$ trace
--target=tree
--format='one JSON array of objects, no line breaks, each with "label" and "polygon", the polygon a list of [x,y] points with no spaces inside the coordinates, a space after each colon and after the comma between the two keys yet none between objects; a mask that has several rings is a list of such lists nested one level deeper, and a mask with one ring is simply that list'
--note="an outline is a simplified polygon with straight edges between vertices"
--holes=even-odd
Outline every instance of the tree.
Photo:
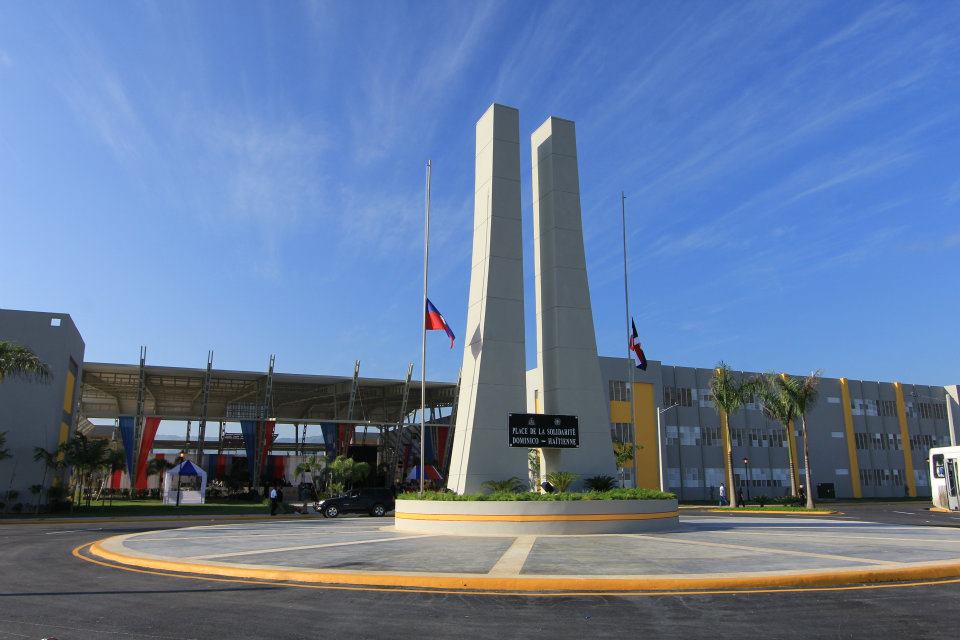
[{"label": "tree", "polygon": [[155,457],[148,462],[147,471],[147,476],[158,475],[159,479],[159,485],[161,488],[161,495],[162,491],[163,474],[169,469],[174,468],[175,464],[165,458]]},{"label": "tree", "polygon": [[789,376],[783,376],[785,392],[794,408],[795,414],[801,419],[801,429],[803,445],[805,480],[806,508],[814,509],[813,486],[809,455],[808,431],[806,421],[806,415],[816,404],[819,394],[818,387],[822,371],[818,369],[803,379],[794,378]]},{"label": "tree", "polygon": [[[110,445],[109,441],[100,439],[91,439],[81,433],[78,433],[59,448],[63,455],[63,461],[66,466],[72,467],[77,476],[80,499],[84,497],[84,489],[88,487],[93,474],[103,468],[108,457]],[[87,506],[89,506],[90,500],[88,495]]]},{"label": "tree", "polygon": [[329,471],[335,484],[352,489],[354,484],[364,481],[369,475],[370,471],[370,465],[365,462],[358,462],[350,458],[343,456],[338,456],[329,467]]},{"label": "tree", "polygon": [[613,446],[615,457],[615,463],[619,473],[620,487],[624,488],[624,469],[634,460],[635,452],[640,446],[631,443],[625,442],[614,441]]},{"label": "tree", "polygon": [[50,377],[49,367],[29,348],[7,341],[0,341],[0,384],[8,377],[17,377],[40,381],[47,381]]},{"label": "tree", "polygon": [[729,366],[721,360],[717,366],[709,384],[715,408],[719,414],[725,450],[724,454],[727,471],[727,492],[731,507],[738,507],[734,480],[732,438],[729,423],[729,417],[742,407],[756,389],[756,384],[753,380],[739,381],[734,378],[733,373]]},{"label": "tree", "polygon": [[757,386],[764,414],[771,420],[775,421],[782,425],[787,439],[791,495],[797,496],[796,472],[797,468],[796,453],[794,449],[792,436],[790,430],[796,417],[795,407],[785,387],[790,384],[786,376],[769,373],[758,379]]},{"label": "tree", "polygon": [[492,493],[517,493],[523,490],[524,482],[515,476],[505,480],[487,480],[480,485]]}]

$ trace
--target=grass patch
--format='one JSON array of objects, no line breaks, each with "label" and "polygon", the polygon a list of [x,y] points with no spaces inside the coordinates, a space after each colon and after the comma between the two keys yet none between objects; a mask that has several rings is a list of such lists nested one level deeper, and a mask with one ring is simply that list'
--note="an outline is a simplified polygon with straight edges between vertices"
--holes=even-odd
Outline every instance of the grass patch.
[{"label": "grass patch", "polygon": [[211,502],[201,505],[165,505],[159,500],[114,500],[112,505],[108,504],[75,507],[72,512],[42,513],[38,515],[27,512],[14,516],[8,513],[7,518],[47,518],[141,516],[228,515],[257,515],[269,513],[269,502],[259,502],[234,501],[226,502]]},{"label": "grass patch", "polygon": [[450,492],[427,491],[422,495],[415,492],[408,492],[398,495],[397,500],[463,501],[571,501],[594,500],[653,500],[676,499],[674,494],[645,488],[629,489],[618,489],[606,491],[569,492],[551,494],[528,492],[495,492],[487,494],[458,494]]}]

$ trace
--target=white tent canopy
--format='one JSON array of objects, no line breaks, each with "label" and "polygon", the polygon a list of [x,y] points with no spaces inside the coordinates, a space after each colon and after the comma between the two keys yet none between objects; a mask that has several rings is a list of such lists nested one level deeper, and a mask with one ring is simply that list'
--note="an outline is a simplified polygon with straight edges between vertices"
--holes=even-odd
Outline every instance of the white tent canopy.
[{"label": "white tent canopy", "polygon": [[168,470],[164,473],[162,495],[164,504],[178,504],[177,495],[179,490],[180,495],[179,504],[203,504],[205,500],[205,494],[207,482],[207,472],[187,459],[179,464]]}]

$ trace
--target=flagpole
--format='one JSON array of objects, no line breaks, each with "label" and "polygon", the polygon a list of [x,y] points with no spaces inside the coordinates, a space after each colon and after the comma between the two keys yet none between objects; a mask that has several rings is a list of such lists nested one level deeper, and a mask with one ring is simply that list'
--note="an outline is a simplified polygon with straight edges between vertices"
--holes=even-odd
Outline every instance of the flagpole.
[{"label": "flagpole", "polygon": [[423,301],[421,308],[422,322],[421,384],[421,399],[420,414],[421,418],[420,443],[420,475],[419,492],[421,496],[424,492],[425,460],[425,395],[426,331],[426,313],[428,278],[429,248],[430,202],[431,170],[431,161],[428,159],[426,169],[425,222],[424,239]]},{"label": "flagpole", "polygon": [[[636,455],[636,426],[634,400],[633,366],[632,353],[630,345],[632,335],[631,324],[628,285],[627,238],[625,211],[625,194],[621,191],[621,206],[623,242],[624,277],[625,313],[626,323],[627,349],[628,389],[630,405],[631,443],[633,447],[634,471],[638,468],[635,461]],[[634,473],[634,483],[636,487],[639,480]]]}]

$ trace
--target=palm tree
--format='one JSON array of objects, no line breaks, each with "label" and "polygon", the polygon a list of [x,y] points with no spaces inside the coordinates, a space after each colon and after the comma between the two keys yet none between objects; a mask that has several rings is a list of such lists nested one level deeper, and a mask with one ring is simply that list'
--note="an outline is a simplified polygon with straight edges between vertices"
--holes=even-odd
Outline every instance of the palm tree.
[{"label": "palm tree", "polygon": [[739,381],[735,380],[731,368],[721,360],[717,366],[709,384],[715,407],[719,415],[723,437],[725,465],[727,469],[728,493],[730,506],[734,508],[738,506],[734,481],[732,439],[729,423],[729,417],[743,406],[750,396],[754,393],[756,385],[753,380]]},{"label": "palm tree", "polygon": [[795,414],[801,419],[801,430],[803,442],[805,481],[806,506],[809,510],[814,508],[813,489],[813,482],[810,467],[808,433],[806,422],[806,415],[816,404],[819,392],[818,387],[822,371],[818,369],[802,380],[788,376],[783,376],[785,392],[794,408]]},{"label": "palm tree", "polygon": [[614,441],[613,446],[615,457],[615,463],[619,473],[620,488],[624,488],[624,469],[633,461],[636,449],[639,447],[631,443],[625,442]]},{"label": "palm tree", "polygon": [[[107,453],[101,470],[104,474],[98,494],[98,499],[102,500],[103,491],[105,490],[114,472],[125,469],[126,465],[126,459],[123,450],[116,448],[111,448]],[[113,495],[111,491],[111,505]]]},{"label": "palm tree", "polygon": [[547,479],[556,489],[560,493],[564,492],[578,479],[579,475],[570,471],[555,471],[547,474]]},{"label": "palm tree", "polygon": [[7,377],[21,377],[41,381],[49,380],[50,374],[49,367],[29,348],[7,341],[0,341],[0,384]]},{"label": "palm tree", "polygon": [[789,383],[786,376],[769,373],[757,379],[757,388],[760,398],[763,412],[768,419],[777,422],[783,426],[787,440],[790,481],[790,492],[792,496],[797,496],[796,469],[796,455],[790,430],[796,417],[795,407],[785,387]]},{"label": "palm tree", "polygon": [[[89,484],[93,473],[102,469],[107,458],[110,445],[109,441],[100,439],[90,439],[82,433],[78,433],[59,448],[63,453],[63,461],[65,465],[73,468],[79,480],[79,490],[80,500],[84,495],[84,490]],[[87,507],[90,501],[88,496]]]},{"label": "palm tree", "polygon": [[158,475],[158,485],[160,489],[162,500],[162,492],[163,474],[169,469],[174,468],[175,464],[165,458],[155,457],[148,462],[147,471],[147,476]]},{"label": "palm tree", "polygon": [[348,489],[352,489],[354,483],[361,482],[366,479],[370,472],[370,465],[365,462],[358,462],[351,458],[339,456],[330,464],[329,469],[334,481],[338,484],[345,485]]}]

